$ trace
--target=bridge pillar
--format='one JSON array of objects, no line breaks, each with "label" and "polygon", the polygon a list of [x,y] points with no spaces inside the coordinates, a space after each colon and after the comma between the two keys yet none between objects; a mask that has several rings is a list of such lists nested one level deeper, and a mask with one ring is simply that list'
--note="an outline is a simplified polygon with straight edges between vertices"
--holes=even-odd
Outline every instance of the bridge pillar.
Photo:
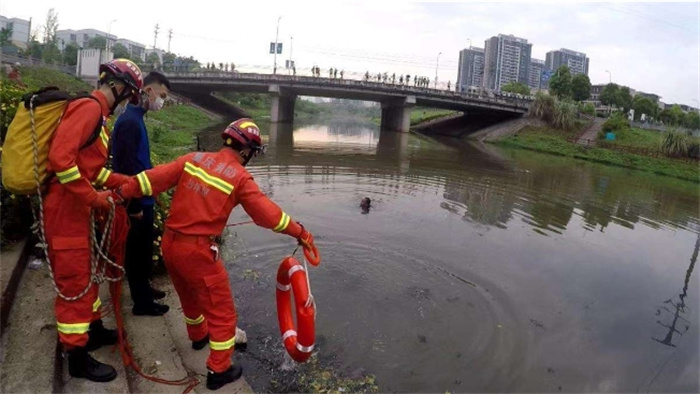
[{"label": "bridge pillar", "polygon": [[287,91],[282,90],[279,85],[271,85],[268,91],[272,94],[271,117],[271,123],[292,123],[294,119],[294,114],[296,95]]},{"label": "bridge pillar", "polygon": [[381,105],[382,110],[381,125],[381,130],[388,130],[393,131],[408,132],[410,128],[410,108],[415,105],[416,100],[414,96],[408,96],[403,98],[393,98],[382,102]]}]

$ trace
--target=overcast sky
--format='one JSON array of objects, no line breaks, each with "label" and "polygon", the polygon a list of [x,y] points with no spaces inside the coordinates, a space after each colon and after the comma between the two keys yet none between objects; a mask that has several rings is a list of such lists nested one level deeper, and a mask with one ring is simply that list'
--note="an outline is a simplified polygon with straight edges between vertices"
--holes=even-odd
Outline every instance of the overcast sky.
[{"label": "overcast sky", "polygon": [[[610,70],[614,82],[639,90],[659,94],[664,102],[677,102],[698,107],[700,79],[700,3],[485,3],[403,3],[379,1],[356,3],[344,3],[289,1],[284,2],[187,0],[171,1],[115,1],[107,2],[68,0],[5,0],[0,3],[0,14],[7,17],[32,18],[34,29],[43,25],[49,8],[55,8],[59,17],[59,29],[93,28],[107,31],[111,20],[116,19],[111,28],[112,34],[153,46],[155,23],[160,24],[157,47],[167,48],[167,29],[173,29],[171,51],[179,54],[195,56],[199,61],[234,62],[239,68],[260,67],[272,68],[273,56],[269,54],[269,42],[274,40],[278,16],[283,16],[279,25],[279,40],[284,43],[284,53],[278,57],[278,68],[290,54],[290,36],[293,36],[293,56],[299,73],[315,64],[324,69],[334,67],[363,74],[367,71],[424,75],[434,80],[438,53],[442,52],[439,61],[439,81],[454,83],[457,76],[458,52],[470,44],[483,48],[485,39],[500,33],[519,36],[533,43],[533,58],[544,59],[547,51],[564,47],[586,53],[590,59],[589,76],[594,84],[608,82]],[[99,4],[109,4],[108,11],[99,9]]]}]

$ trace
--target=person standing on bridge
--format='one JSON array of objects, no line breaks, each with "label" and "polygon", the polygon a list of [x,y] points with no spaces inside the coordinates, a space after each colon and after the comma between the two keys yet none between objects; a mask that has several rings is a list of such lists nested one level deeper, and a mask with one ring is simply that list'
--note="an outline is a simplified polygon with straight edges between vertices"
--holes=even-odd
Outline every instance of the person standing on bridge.
[{"label": "person standing on bridge", "polygon": [[[127,207],[130,223],[130,228],[127,240],[125,264],[126,273],[133,303],[132,314],[140,316],[159,316],[168,312],[169,306],[154,302],[154,300],[165,298],[166,293],[152,288],[149,282],[153,265],[154,198],[149,196],[131,200]],[[119,173],[133,176],[152,167],[148,135],[144,119],[145,114],[149,111],[158,111],[162,108],[170,90],[169,80],[161,73],[152,71],[145,77],[143,92],[140,103],[136,105],[129,105],[124,113],[120,115],[114,125],[112,142],[113,170]]]},{"label": "person standing on bridge", "polygon": [[207,389],[215,390],[240,378],[242,374],[242,366],[232,364],[231,359],[234,349],[237,317],[227,273],[219,254],[219,245],[213,240],[221,234],[233,209],[240,203],[257,225],[294,237],[306,249],[315,250],[313,235],[300,224],[294,221],[263,193],[245,168],[251,159],[264,151],[258,126],[250,119],[243,118],[231,123],[221,134],[225,145],[219,152],[211,153],[196,152],[185,155],[172,162],[142,172],[114,192],[115,201],[157,194],[176,186],[169,216],[166,221],[163,244],[163,255],[165,263],[181,302],[193,348],[199,350],[209,344],[210,352],[207,362]]},{"label": "person standing on bridge", "polygon": [[44,199],[44,224],[49,258],[52,265],[57,289],[66,297],[76,297],[87,287],[87,293],[72,301],[57,295],[54,305],[58,338],[68,356],[68,371],[71,376],[97,382],[107,382],[116,378],[117,372],[112,366],[98,362],[88,353],[104,345],[114,345],[118,340],[116,330],[106,329],[100,317],[100,302],[98,285],[94,283],[91,270],[91,210],[103,211],[111,208],[109,191],[97,191],[93,185],[115,188],[130,178],[112,172],[105,168],[108,156],[109,133],[106,127],[107,119],[121,105],[128,101],[137,102],[143,82],[141,71],[135,63],[125,59],[115,59],[99,66],[99,88],[86,97],[70,101],[53,135],[49,149],[47,171],[54,174],[47,183]]}]

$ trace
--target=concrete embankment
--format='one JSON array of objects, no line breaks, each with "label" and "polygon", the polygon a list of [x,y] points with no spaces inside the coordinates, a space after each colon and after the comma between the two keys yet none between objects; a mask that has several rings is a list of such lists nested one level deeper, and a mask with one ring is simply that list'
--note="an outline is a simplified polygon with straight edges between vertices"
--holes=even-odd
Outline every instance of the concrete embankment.
[{"label": "concrete embankment", "polygon": [[[3,251],[0,257],[3,291],[3,298],[13,292],[14,301],[9,307],[7,323],[2,332],[2,345],[0,375],[0,393],[74,393],[78,394],[99,393],[182,393],[186,386],[165,385],[147,380],[122,364],[122,357],[117,348],[105,347],[92,353],[96,359],[114,366],[119,374],[117,379],[108,383],[96,383],[70,377],[67,371],[67,364],[57,344],[56,325],[53,308],[55,293],[45,265],[38,269],[27,268],[26,260],[33,258],[27,253],[22,253],[23,243],[10,250]],[[207,348],[200,351],[193,350],[187,337],[181,305],[168,277],[157,277],[153,284],[168,293],[164,302],[171,306],[170,312],[161,317],[140,317],[132,315],[128,286],[124,283],[123,308],[122,313],[136,362],[145,373],[169,380],[177,380],[190,376],[196,377],[201,383],[195,387],[194,392],[208,392],[205,386]],[[252,393],[253,389],[242,379],[221,389],[217,393]],[[100,291],[104,308],[110,308],[111,300],[107,285],[103,284]],[[13,270],[23,273],[14,290],[9,285]],[[104,318],[106,327],[115,327],[113,311]],[[245,355],[237,354],[233,357],[235,361]]]}]

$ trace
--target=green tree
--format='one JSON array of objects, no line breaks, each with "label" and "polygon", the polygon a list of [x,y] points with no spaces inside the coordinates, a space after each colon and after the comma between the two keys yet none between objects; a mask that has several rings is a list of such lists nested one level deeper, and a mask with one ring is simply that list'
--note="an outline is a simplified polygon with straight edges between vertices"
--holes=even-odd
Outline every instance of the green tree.
[{"label": "green tree", "polygon": [[174,53],[168,52],[167,52],[163,54],[163,64],[166,65],[170,65],[174,64],[175,60],[177,57]]},{"label": "green tree", "polygon": [[160,63],[160,59],[157,53],[153,52],[151,52],[147,55],[146,59],[146,63],[154,65],[159,65]]},{"label": "green tree", "polygon": [[34,34],[30,37],[30,41],[26,50],[24,51],[25,55],[29,56],[33,58],[40,59],[42,58],[43,49],[43,45],[36,39],[36,35]]},{"label": "green tree", "polygon": [[549,89],[550,93],[561,99],[562,98],[571,97],[572,93],[572,79],[571,75],[570,70],[567,66],[560,66],[551,77],[549,81]]},{"label": "green tree", "polygon": [[620,108],[626,113],[632,108],[633,100],[631,95],[630,88],[626,86],[621,86],[618,91],[617,101],[616,101],[615,105]]},{"label": "green tree", "polygon": [[681,108],[677,105],[673,105],[673,106],[669,108],[665,108],[659,115],[659,119],[666,124],[671,125],[678,126],[676,125],[681,125],[684,119],[684,114]]},{"label": "green tree", "polygon": [[100,36],[96,36],[89,39],[86,45],[86,48],[93,49],[106,49],[107,45],[107,41],[105,37]]},{"label": "green tree", "polygon": [[43,62],[50,64],[57,64],[61,63],[62,59],[62,55],[60,50],[55,42],[44,43],[41,57]]},{"label": "green tree", "polygon": [[48,11],[45,25],[43,26],[44,32],[44,44],[56,43],[56,33],[59,25],[58,20],[58,13],[52,8]]},{"label": "green tree", "polygon": [[502,86],[501,90],[505,92],[509,92],[516,93],[524,95],[530,95],[530,88],[526,85],[522,83],[518,82],[511,82],[507,84]]},{"label": "green tree", "polygon": [[684,118],[684,126],[692,130],[696,130],[700,129],[700,115],[697,111],[693,111],[688,113],[687,113]]},{"label": "green tree", "polygon": [[616,105],[618,100],[619,92],[619,85],[612,83],[608,83],[603,89],[599,97],[602,104],[610,106],[611,105]]},{"label": "green tree", "polygon": [[79,47],[76,43],[71,42],[66,45],[63,51],[63,63],[73,66],[77,65],[77,59]]},{"label": "green tree", "polygon": [[130,54],[128,49],[123,45],[119,43],[115,43],[111,48],[113,55],[115,59],[118,58],[130,59],[131,58],[131,54]]},{"label": "green tree", "polygon": [[590,98],[592,85],[588,76],[584,74],[577,74],[573,76],[571,84],[572,97],[574,100],[579,102],[584,101]]},{"label": "green tree", "polygon": [[582,111],[583,113],[591,116],[595,116],[596,115],[596,111],[595,107],[593,103],[587,102],[583,107]]},{"label": "green tree", "polygon": [[13,31],[12,26],[0,29],[0,47],[4,47],[10,45],[13,32]]},{"label": "green tree", "polygon": [[632,107],[634,110],[634,116],[635,120],[639,120],[642,114],[644,114],[648,117],[656,118],[658,111],[658,107],[656,103],[650,99],[639,95],[634,97]]}]

